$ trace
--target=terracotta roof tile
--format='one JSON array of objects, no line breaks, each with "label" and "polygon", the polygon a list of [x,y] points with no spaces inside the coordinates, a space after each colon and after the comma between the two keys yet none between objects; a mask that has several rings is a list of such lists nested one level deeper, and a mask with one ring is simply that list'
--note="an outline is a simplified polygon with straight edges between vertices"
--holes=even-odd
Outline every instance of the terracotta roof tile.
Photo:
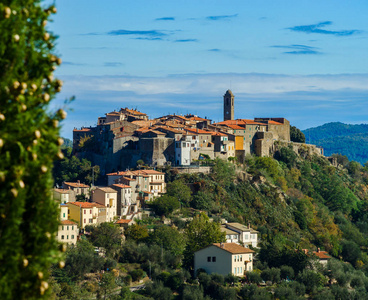
[{"label": "terracotta roof tile", "polygon": [[122,184],[112,184],[112,186],[115,186],[121,188],[132,188],[130,186]]},{"label": "terracotta roof tile", "polygon": [[78,225],[78,224],[70,220],[64,220],[59,223],[62,225]]},{"label": "terracotta roof tile", "polygon": [[221,243],[223,244],[217,243],[216,243],[211,244],[217,247],[233,254],[244,253],[254,253],[254,251],[248,248],[243,247],[235,243]]},{"label": "terracotta roof tile", "polygon": [[95,207],[100,208],[106,208],[105,206],[95,202],[69,202],[67,203],[73,205],[83,208],[91,208]]},{"label": "terracotta roof tile", "polygon": [[85,184],[76,182],[64,182],[63,184],[73,187],[80,188],[89,188],[89,186]]},{"label": "terracotta roof tile", "polygon": [[131,222],[132,220],[121,219],[117,221],[116,224],[127,224]]}]

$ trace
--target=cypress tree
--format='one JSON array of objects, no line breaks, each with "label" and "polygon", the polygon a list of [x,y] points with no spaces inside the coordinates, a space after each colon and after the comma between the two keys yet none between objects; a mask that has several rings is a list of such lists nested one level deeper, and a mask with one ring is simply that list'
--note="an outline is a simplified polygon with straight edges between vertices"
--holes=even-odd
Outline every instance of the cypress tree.
[{"label": "cypress tree", "polygon": [[[40,0],[3,0],[0,4],[0,299],[43,299],[48,297],[50,289],[48,282],[50,264],[60,261],[61,255],[55,237],[58,227],[58,207],[51,198],[52,179],[51,172],[54,159],[63,158],[59,148],[63,141],[59,136],[59,121],[67,115],[62,109],[52,113],[48,107],[50,101],[61,88],[62,82],[53,78],[53,72],[62,61],[53,52],[56,36],[47,31],[47,22],[56,10],[55,6],[43,7]],[[59,262],[61,268],[64,262]]]}]

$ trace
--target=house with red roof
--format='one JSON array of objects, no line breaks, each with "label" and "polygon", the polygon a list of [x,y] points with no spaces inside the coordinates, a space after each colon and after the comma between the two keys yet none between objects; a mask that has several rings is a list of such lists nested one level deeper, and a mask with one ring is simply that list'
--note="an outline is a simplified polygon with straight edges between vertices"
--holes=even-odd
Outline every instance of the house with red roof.
[{"label": "house with red roof", "polygon": [[86,225],[96,225],[106,221],[106,206],[95,202],[70,202],[66,204],[68,207],[68,219],[76,221],[81,229],[84,229]]},{"label": "house with red roof", "polygon": [[248,248],[246,248],[235,243],[214,243],[209,246],[195,252],[194,255],[194,268],[195,272],[200,269],[205,270],[208,274],[215,273],[223,275],[231,274],[237,276],[242,277],[246,271],[253,271],[253,259],[254,251]]}]

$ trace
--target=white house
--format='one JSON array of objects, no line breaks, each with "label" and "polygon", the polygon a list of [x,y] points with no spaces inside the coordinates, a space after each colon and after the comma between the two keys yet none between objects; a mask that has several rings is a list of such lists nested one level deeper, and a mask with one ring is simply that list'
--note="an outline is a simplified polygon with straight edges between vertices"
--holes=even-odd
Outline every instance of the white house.
[{"label": "white house", "polygon": [[235,243],[216,243],[195,252],[194,257],[194,268],[196,273],[198,269],[204,269],[208,274],[215,273],[224,275],[231,274],[238,276],[243,276],[245,271],[253,271],[253,255],[254,251],[250,249],[241,246]]},{"label": "white house", "polygon": [[250,227],[249,223],[248,226],[238,223],[226,223],[225,225],[227,229],[229,229],[238,233],[239,233],[239,240],[243,245],[247,247],[251,245],[253,247],[258,247],[258,231],[257,231]]},{"label": "white house", "polygon": [[74,222],[69,220],[62,220],[59,225],[57,235],[57,240],[64,243],[71,244],[76,244],[79,231],[77,223]]}]

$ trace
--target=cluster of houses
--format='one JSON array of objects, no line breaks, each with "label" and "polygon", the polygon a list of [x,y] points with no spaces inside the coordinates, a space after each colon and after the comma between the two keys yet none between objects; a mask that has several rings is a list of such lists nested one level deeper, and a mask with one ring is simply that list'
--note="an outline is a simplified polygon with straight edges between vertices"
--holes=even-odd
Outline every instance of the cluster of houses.
[{"label": "cluster of houses", "polygon": [[[122,227],[128,224],[132,224],[134,219],[142,217],[140,209],[146,201],[150,201],[162,194],[166,192],[165,174],[155,170],[138,170],[134,171],[124,171],[108,174],[108,186],[89,186],[79,182],[64,182],[61,188],[53,188],[53,198],[60,203],[60,218],[61,222],[57,236],[58,241],[71,244],[75,244],[77,240],[79,230],[84,230],[87,225],[97,225],[103,222],[116,222]],[[80,196],[88,201],[77,201]]]},{"label": "cluster of houses", "polygon": [[[150,120],[147,115],[135,109],[122,108],[118,111],[106,113],[104,117],[99,117],[95,127],[85,127],[73,130],[73,152],[89,152],[93,164],[99,164],[102,174],[110,173],[120,169],[134,168],[138,160],[143,160],[145,164],[155,167],[168,165],[175,166],[188,166],[206,158],[221,158],[226,159],[235,157],[240,161],[244,160],[245,155],[253,153],[262,156],[269,155],[275,141],[290,142],[290,122],[284,118],[234,119],[234,96],[229,89],[224,96],[224,121],[214,123],[206,117],[202,118],[192,114],[182,115],[170,114]],[[93,143],[85,143],[89,138]]]}]

